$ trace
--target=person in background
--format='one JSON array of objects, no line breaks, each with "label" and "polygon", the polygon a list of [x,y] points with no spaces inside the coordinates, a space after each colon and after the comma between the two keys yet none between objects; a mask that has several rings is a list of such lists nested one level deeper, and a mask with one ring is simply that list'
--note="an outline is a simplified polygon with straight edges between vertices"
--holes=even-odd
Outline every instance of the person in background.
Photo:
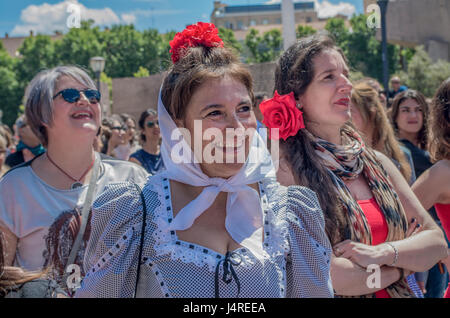
[{"label": "person in background", "polygon": [[[406,277],[413,272],[428,270],[447,254],[446,243],[442,232],[418,201],[405,179],[392,161],[383,154],[367,146],[349,121],[351,117],[350,106],[352,86],[345,56],[340,48],[328,36],[316,35],[298,41],[282,54],[276,66],[275,79],[275,89],[283,98],[288,94],[293,96],[292,111],[300,112],[305,120],[304,127],[293,131],[279,144],[295,183],[311,188],[317,195],[325,216],[327,233],[334,250],[331,261],[331,277],[336,296],[352,296],[384,298],[415,297],[415,293],[408,284]],[[378,286],[368,286],[367,281],[372,272],[365,269],[377,264],[381,278]],[[262,111],[268,128],[276,127],[282,117],[277,113],[271,116]],[[289,128],[293,116],[289,116],[286,122]],[[419,232],[416,225],[421,224]]]},{"label": "person in background", "polygon": [[125,145],[126,141],[125,140],[128,128],[127,127],[120,116],[116,114],[114,114],[109,117],[104,119],[102,123],[105,128],[107,129],[103,129],[105,138],[103,144],[103,148],[102,152],[108,156],[113,157],[119,159],[116,153],[116,149],[121,145]]},{"label": "person in background", "polygon": [[375,79],[374,78],[366,77],[356,82],[355,84],[365,83],[371,87],[377,92],[379,100],[386,111],[387,107],[387,100],[386,93],[382,88],[381,84]]},{"label": "person in background", "polygon": [[[22,165],[12,169],[0,179],[0,230],[5,236],[5,265],[10,266],[14,264],[28,271],[39,271],[51,265],[51,274],[58,283],[62,283],[63,276],[66,272],[67,262],[76,238],[80,238],[80,244],[72,254],[74,258],[74,265],[81,266],[83,262],[84,249],[90,234],[88,220],[91,216],[91,204],[86,198],[90,187],[93,198],[102,191],[105,186],[114,181],[139,181],[146,180],[148,174],[140,167],[128,162],[104,157],[94,152],[93,143],[101,122],[100,94],[94,82],[83,69],[72,66],[61,66],[40,72],[32,80],[27,91],[25,109],[28,125],[43,145],[47,147],[47,152]],[[87,226],[80,232],[82,221]]]},{"label": "person in background", "polygon": [[393,161],[409,184],[412,184],[415,180],[414,168],[409,150],[402,151],[386,113],[378,97],[377,91],[367,84],[361,82],[353,87],[351,99],[351,118],[352,122],[359,131],[367,145],[376,150],[381,152]]},{"label": "person in background", "polygon": [[[361,82],[353,87],[351,101],[351,112],[352,122],[361,133],[362,137],[370,147],[382,153],[392,160],[410,185],[412,185],[416,179],[412,157],[409,149],[398,142],[385,110],[380,101],[376,90],[364,82]],[[425,293],[425,288],[427,272],[415,273],[416,281],[422,292]]]},{"label": "person in background", "polygon": [[[429,127],[430,131],[430,154],[435,164],[423,173],[411,187],[425,208],[429,209],[434,206],[442,226],[447,236],[447,243],[450,236],[450,78],[441,84],[435,95],[431,105],[430,120]],[[442,283],[447,287],[448,279],[448,272],[450,268],[450,252],[448,257],[442,260],[447,269],[447,274],[441,269],[445,278],[436,282]],[[450,284],[444,296],[446,298],[450,298]],[[434,294],[433,297],[442,297],[442,294]]]},{"label": "person in background", "polygon": [[161,138],[157,112],[152,109],[147,109],[146,111],[142,112],[138,122],[140,130],[140,137],[142,144],[142,148],[131,155],[129,161],[136,163],[144,167],[148,173],[153,175],[164,169],[164,165],[160,150]]},{"label": "person in background", "polygon": [[401,81],[399,77],[397,76],[393,76],[390,81],[392,88],[392,90],[389,90],[388,97],[388,98],[390,102],[389,104],[391,104],[392,100],[400,93],[407,90],[409,88],[405,87],[407,86],[401,85]]},{"label": "person in background", "polygon": [[396,96],[388,113],[392,125],[396,136],[402,144],[410,150],[413,160],[416,177],[417,178],[432,165],[429,154],[427,150],[428,146],[428,135],[427,130],[429,107],[424,97],[420,92],[413,90],[407,90]]},{"label": "person in background", "polygon": [[114,153],[116,157],[121,160],[129,160],[131,154],[137,151],[139,147],[138,143],[136,141],[136,121],[131,115],[123,113],[119,115],[122,120],[123,124],[127,129],[124,135],[124,143],[119,145],[114,149]]},{"label": "person in background", "polygon": [[17,267],[5,265],[4,256],[3,238],[0,232],[0,298],[66,298],[67,296],[63,289],[53,280],[46,277],[46,273],[41,271],[30,272]]},{"label": "person in background", "polygon": [[4,163],[5,160],[8,147],[7,140],[3,134],[2,133],[0,128],[0,179],[9,169],[10,168],[6,165]]},{"label": "person in background", "polygon": [[[390,119],[397,137],[401,143],[410,150],[414,165],[416,178],[418,178],[428,169],[432,166],[430,155],[428,151],[429,138],[428,127],[429,106],[423,94],[415,90],[409,89],[402,92],[395,97],[389,112]],[[425,297],[430,298],[439,298],[446,287],[445,281],[447,277],[441,273],[437,264],[428,271]],[[429,212],[437,224],[441,226],[439,219],[433,206],[430,207]]]},{"label": "person in background", "polygon": [[6,140],[7,148],[6,153],[6,157],[15,151],[16,144],[14,139],[13,134],[10,128],[5,124],[0,124],[0,133]]},{"label": "person in background", "polygon": [[19,139],[19,143],[16,147],[16,151],[8,156],[5,161],[6,165],[12,168],[21,164],[29,161],[45,152],[45,149],[38,138],[29,126],[26,118],[24,114],[17,119],[16,124]]}]

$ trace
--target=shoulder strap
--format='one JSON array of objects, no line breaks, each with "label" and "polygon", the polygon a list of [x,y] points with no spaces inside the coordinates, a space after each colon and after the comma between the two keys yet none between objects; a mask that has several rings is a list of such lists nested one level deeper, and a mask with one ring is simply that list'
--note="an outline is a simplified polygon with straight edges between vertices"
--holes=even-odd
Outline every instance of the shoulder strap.
[{"label": "shoulder strap", "polygon": [[85,200],[83,205],[81,219],[82,217],[80,228],[78,232],[77,236],[73,245],[66,264],[62,283],[66,285],[67,269],[68,266],[74,263],[77,254],[82,241],[83,236],[85,232],[86,227],[90,209],[91,208],[96,186],[99,173],[99,168],[101,159],[97,153],[95,153],[95,160],[93,168],[93,172],[90,181],[88,189]]},{"label": "shoulder strap", "polygon": [[144,241],[146,224],[146,220],[147,212],[145,198],[142,191],[140,187],[135,182],[135,186],[137,190],[140,194],[143,208],[142,226],[140,243],[138,260],[138,264],[136,278],[135,285],[134,298],[138,297],[137,296],[137,292],[140,274],[140,270],[142,258],[142,254]]}]

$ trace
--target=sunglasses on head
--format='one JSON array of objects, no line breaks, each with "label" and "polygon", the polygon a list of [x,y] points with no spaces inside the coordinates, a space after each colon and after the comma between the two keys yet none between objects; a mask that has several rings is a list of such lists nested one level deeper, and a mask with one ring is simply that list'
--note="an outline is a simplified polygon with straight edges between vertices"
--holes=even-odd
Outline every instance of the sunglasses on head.
[{"label": "sunglasses on head", "polygon": [[156,122],[150,121],[146,123],[146,125],[148,128],[152,128],[156,125],[159,125],[159,121],[154,121]]},{"label": "sunglasses on head", "polygon": [[54,100],[57,96],[61,95],[66,102],[70,103],[74,103],[78,101],[81,97],[81,91],[89,101],[92,104],[99,103],[101,98],[101,93],[97,90],[91,89],[79,90],[71,88],[66,89],[62,90],[56,94],[53,98]]}]

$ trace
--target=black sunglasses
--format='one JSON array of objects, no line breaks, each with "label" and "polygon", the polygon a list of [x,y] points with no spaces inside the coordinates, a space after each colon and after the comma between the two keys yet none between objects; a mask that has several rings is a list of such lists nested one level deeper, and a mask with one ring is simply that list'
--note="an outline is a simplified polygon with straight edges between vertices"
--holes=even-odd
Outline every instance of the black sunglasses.
[{"label": "black sunglasses", "polygon": [[66,89],[62,90],[56,94],[53,98],[54,100],[57,96],[61,95],[66,102],[70,103],[74,103],[78,101],[81,97],[81,91],[84,94],[91,104],[99,103],[101,98],[101,95],[99,91],[93,89],[79,90],[71,88]]},{"label": "black sunglasses", "polygon": [[152,128],[156,125],[159,125],[159,121],[158,120],[154,122],[150,121],[146,123],[146,125],[148,128]]},{"label": "black sunglasses", "polygon": [[127,131],[128,129],[128,127],[126,126],[115,126],[110,128],[113,130],[120,130]]}]

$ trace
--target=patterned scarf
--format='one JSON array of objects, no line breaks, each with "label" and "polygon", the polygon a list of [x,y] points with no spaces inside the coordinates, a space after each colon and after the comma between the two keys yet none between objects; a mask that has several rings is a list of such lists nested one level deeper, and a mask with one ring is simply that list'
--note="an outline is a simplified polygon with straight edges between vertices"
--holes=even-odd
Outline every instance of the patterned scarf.
[{"label": "patterned scarf", "polygon": [[[395,192],[386,172],[377,159],[375,153],[365,145],[360,136],[351,128],[347,126],[342,130],[342,145],[337,145],[314,136],[307,132],[313,140],[317,155],[322,158],[331,175],[343,207],[346,220],[351,226],[348,232],[351,240],[369,245],[373,242],[369,224],[360,206],[351,194],[344,181],[356,179],[362,172],[386,220],[388,227],[388,235],[385,241],[397,241],[405,238],[408,226],[407,219],[398,196]],[[406,279],[402,279],[386,288],[387,291],[392,298],[404,298],[415,297],[408,285]],[[368,294],[361,297],[375,297],[375,294]]]}]

